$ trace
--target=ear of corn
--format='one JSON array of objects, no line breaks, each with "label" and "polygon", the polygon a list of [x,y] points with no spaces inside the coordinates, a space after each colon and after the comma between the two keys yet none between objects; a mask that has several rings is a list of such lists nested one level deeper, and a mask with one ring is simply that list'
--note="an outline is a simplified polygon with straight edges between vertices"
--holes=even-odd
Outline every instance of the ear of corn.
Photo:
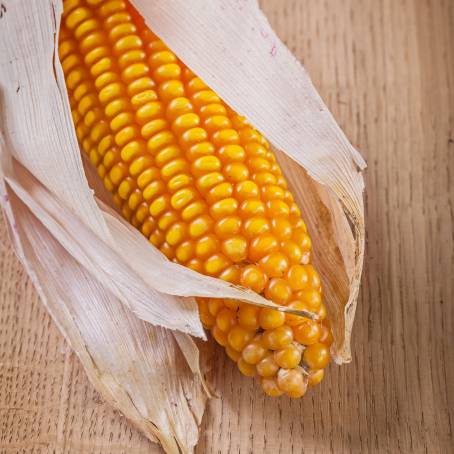
[{"label": "ear of corn", "polygon": [[122,214],[171,260],[185,265],[199,272],[250,288],[279,304],[318,313],[318,321],[230,300],[198,299],[201,321],[245,375],[259,377],[262,388],[270,396],[302,397],[308,386],[318,384],[329,361],[329,348],[332,338],[322,298],[319,276],[311,264],[311,241],[300,213],[267,141],[242,117],[233,111],[176,57],[174,53],[148,29],[136,11],[125,0],[65,0],[59,51],[78,139]]}]

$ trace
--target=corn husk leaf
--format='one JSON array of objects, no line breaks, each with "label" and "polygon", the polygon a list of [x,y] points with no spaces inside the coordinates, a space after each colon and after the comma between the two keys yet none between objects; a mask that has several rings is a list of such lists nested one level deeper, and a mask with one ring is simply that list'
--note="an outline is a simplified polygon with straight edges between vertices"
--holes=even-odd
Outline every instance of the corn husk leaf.
[{"label": "corn husk leaf", "polygon": [[296,194],[315,247],[315,263],[322,276],[329,311],[334,321],[335,342],[333,352],[335,360],[340,364],[351,361],[350,339],[361,275],[364,252],[364,214],[363,197],[364,183],[361,170],[365,168],[365,161],[349,142],[316,91],[304,69],[276,35],[255,1],[216,1],[204,2],[180,0],[132,0],[149,26],[178,56],[192,70],[237,112],[243,115],[285,156],[283,170]]},{"label": "corn husk leaf", "polygon": [[[10,228],[16,251],[52,317],[81,361],[91,382],[107,401],[118,408],[142,430],[151,440],[158,441],[168,453],[189,452],[198,440],[198,431],[208,394],[199,365],[199,351],[191,338],[186,334],[145,323],[128,310],[116,295],[71,254],[64,246],[58,231],[48,229],[47,214],[23,203],[29,197],[17,189],[10,179],[4,178],[0,193],[4,201],[5,212]],[[7,169],[12,163],[5,162],[5,151],[2,155],[2,167]]]},{"label": "corn husk leaf", "polygon": [[[201,365],[199,347],[189,335],[205,338],[193,296],[213,296],[239,299],[263,306],[277,306],[255,294],[169,262],[109,206],[110,201],[91,172],[85,173],[73,126],[62,72],[56,53],[62,2],[55,0],[10,2],[0,22],[0,40],[4,46],[0,55],[1,183],[2,203],[16,250],[48,310],[78,356],[95,388],[151,439],[159,442],[167,452],[191,452],[198,439],[198,429],[209,391],[204,379],[207,365]],[[317,94],[303,68],[278,39],[254,1],[135,0],[135,4],[153,30],[234,109],[246,117],[279,149],[278,158],[307,222],[314,246],[314,257],[324,283],[325,297],[334,325],[335,343],[332,351],[338,363],[350,361],[350,338],[363,259],[364,229],[362,159],[346,139]]]}]

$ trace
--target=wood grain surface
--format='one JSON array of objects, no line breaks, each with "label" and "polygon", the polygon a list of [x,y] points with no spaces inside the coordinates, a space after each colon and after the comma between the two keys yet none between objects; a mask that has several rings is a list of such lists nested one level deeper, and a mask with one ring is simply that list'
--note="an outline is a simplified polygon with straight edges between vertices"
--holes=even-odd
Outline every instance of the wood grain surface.
[{"label": "wood grain surface", "polygon": [[[215,386],[220,398],[212,400],[204,418],[198,453],[431,453],[454,453],[454,116],[454,0],[262,0],[261,4],[279,35],[304,63],[320,93],[355,146],[360,149],[367,160],[367,247],[363,283],[353,335],[353,363],[344,367],[331,366],[323,384],[300,401],[266,399],[251,380],[243,378],[219,350],[215,365]],[[3,223],[0,232],[0,453],[85,453],[159,453],[161,449],[150,443],[121,416],[101,400],[88,381],[79,363],[50,319],[12,251]]]}]

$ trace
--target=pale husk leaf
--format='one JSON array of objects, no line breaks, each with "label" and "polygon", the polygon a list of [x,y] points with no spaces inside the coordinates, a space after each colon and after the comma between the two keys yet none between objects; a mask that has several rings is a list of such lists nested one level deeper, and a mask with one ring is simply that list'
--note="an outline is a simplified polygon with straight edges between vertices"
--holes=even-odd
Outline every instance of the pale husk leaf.
[{"label": "pale husk leaf", "polygon": [[[147,324],[134,315],[89,271],[74,259],[15,193],[7,183],[0,191],[5,203],[6,215],[18,255],[36,287],[44,304],[61,331],[80,359],[90,380],[103,397],[139,427],[146,436],[160,443],[168,453],[191,452],[198,439],[198,430],[204,410],[207,395],[198,363],[198,349],[187,335]],[[179,345],[184,347],[183,355]]]},{"label": "pale husk leaf", "polygon": [[[294,161],[286,160],[283,168],[285,175],[290,174],[292,188],[301,195],[298,200],[304,209],[302,215],[309,218],[309,232],[313,241],[317,264],[324,283],[328,308],[334,322],[335,340],[333,353],[337,363],[350,362],[350,338],[363,264],[365,231],[363,197],[364,183],[361,170],[365,168],[365,161],[349,142],[316,91],[304,69],[276,35],[255,1],[226,2],[221,0],[206,2],[179,0],[132,0],[149,26],[193,71],[236,111],[243,115],[278,149]],[[312,216],[322,211],[328,213],[318,220]],[[305,189],[317,195],[305,196]],[[306,172],[314,181],[303,178]],[[300,170],[295,161],[305,169],[305,173]],[[317,229],[317,224],[323,223],[323,228]]]}]

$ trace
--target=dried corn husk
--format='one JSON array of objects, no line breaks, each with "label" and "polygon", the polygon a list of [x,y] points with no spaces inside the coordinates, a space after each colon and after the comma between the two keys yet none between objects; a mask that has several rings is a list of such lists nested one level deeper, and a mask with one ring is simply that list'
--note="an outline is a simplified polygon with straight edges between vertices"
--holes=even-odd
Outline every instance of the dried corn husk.
[{"label": "dried corn husk", "polygon": [[[79,357],[91,381],[102,395],[137,425],[149,438],[159,442],[167,452],[191,452],[198,439],[198,429],[208,393],[199,359],[199,350],[190,335],[205,338],[193,296],[220,296],[240,299],[261,305],[274,305],[260,296],[169,262],[102,200],[109,203],[96,181],[85,173],[72,124],[63,75],[55,52],[62,5],[58,0],[18,0],[10,3],[0,22],[0,39],[4,46],[0,58],[1,166],[1,197],[15,248],[53,318]],[[279,149],[278,158],[301,207],[313,240],[316,265],[322,275],[329,312],[334,320],[335,341],[333,353],[338,364],[350,361],[350,338],[362,266],[364,243],[363,181],[361,171],[365,165],[359,154],[348,142],[317,94],[304,70],[275,35],[254,1],[134,0],[135,4],[153,30],[203,79],[233,108],[246,117]]]}]

